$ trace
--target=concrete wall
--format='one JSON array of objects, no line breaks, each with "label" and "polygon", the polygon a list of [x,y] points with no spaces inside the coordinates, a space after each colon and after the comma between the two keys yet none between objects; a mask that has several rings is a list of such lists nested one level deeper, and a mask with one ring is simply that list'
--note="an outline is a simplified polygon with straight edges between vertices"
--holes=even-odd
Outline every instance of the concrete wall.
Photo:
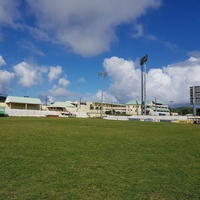
[{"label": "concrete wall", "polygon": [[186,116],[151,116],[145,115],[147,116],[141,115],[125,116],[115,116],[109,115],[104,118],[104,119],[111,120],[130,120],[147,121],[159,121],[157,122],[162,121],[172,121],[170,122],[186,121],[191,120],[192,122],[192,119],[191,119]]},{"label": "concrete wall", "polygon": [[58,115],[58,113],[54,111],[50,111],[34,110],[30,110],[14,109],[10,109],[6,108],[5,111],[6,114],[10,116],[27,116],[42,117],[46,117],[48,115]]}]

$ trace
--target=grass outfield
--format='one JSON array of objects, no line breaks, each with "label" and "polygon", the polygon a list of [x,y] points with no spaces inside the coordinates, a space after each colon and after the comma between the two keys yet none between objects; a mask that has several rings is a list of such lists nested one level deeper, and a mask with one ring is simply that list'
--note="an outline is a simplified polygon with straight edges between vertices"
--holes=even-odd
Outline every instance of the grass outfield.
[{"label": "grass outfield", "polygon": [[151,199],[167,199],[171,200],[190,199],[200,199],[200,125],[175,124],[171,123],[157,123],[126,121],[111,121],[99,119],[53,118],[22,118],[8,117],[6,118],[0,118],[0,199],[5,200],[40,200],[101,199]]}]

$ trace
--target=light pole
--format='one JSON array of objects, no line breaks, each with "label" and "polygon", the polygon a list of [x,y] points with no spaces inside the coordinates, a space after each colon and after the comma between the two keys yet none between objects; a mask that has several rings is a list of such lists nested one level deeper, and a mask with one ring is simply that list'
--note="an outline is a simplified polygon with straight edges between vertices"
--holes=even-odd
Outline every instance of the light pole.
[{"label": "light pole", "polygon": [[137,116],[138,114],[138,110],[139,108],[138,101],[136,101],[137,107]]},{"label": "light pole", "polygon": [[46,107],[48,105],[49,99],[47,95],[46,94],[45,101]]},{"label": "light pole", "polygon": [[146,55],[142,57],[140,61],[141,69],[141,115],[146,115],[146,63],[148,58],[148,54],[146,54]]},{"label": "light pole", "polygon": [[170,115],[173,115],[173,102],[175,101],[170,101],[171,106],[171,110]]},{"label": "light pole", "polygon": [[103,118],[103,93],[104,81],[104,77],[106,77],[108,73],[106,72],[100,72],[99,71],[98,76],[101,77],[102,81],[102,85],[101,88],[102,86],[101,91],[101,106],[100,113],[100,117]]},{"label": "light pole", "polygon": [[79,106],[81,102],[80,101],[80,83],[78,83],[78,92],[77,105],[77,112],[79,112]]}]

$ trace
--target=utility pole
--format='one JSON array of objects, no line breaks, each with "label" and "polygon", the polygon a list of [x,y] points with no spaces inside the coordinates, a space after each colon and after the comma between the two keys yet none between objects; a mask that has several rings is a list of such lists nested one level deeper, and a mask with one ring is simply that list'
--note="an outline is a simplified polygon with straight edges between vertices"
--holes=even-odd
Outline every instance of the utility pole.
[{"label": "utility pole", "polygon": [[146,54],[146,55],[142,57],[140,61],[141,69],[141,115],[146,115],[146,63],[148,58],[148,54]]},{"label": "utility pole", "polygon": [[105,77],[109,74],[106,72],[99,72],[98,74],[99,78],[100,76],[102,80],[101,93],[101,106],[100,113],[100,117],[103,118],[103,95],[104,81],[104,77]]},{"label": "utility pole", "polygon": [[80,83],[78,83],[78,93],[77,106],[77,111],[78,113],[81,103],[80,90]]}]

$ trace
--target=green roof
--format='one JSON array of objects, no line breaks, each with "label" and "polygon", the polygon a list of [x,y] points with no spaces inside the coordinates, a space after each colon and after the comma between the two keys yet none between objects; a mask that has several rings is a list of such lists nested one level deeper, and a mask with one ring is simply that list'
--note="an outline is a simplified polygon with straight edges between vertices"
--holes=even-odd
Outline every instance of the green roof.
[{"label": "green roof", "polygon": [[[103,102],[104,106],[106,104],[110,105],[121,106],[126,106],[124,104],[112,102],[113,103],[109,102],[111,103],[107,102]],[[101,104],[101,102],[92,102],[96,104]]]},{"label": "green roof", "polygon": [[118,103],[114,103],[111,105],[120,106],[124,106],[126,105]]},{"label": "green roof", "polygon": [[152,101],[153,103],[161,105],[165,105],[165,103],[159,100],[154,101],[156,100]]},{"label": "green roof", "polygon": [[126,105],[140,105],[141,103],[141,101],[137,101],[133,100],[128,102],[127,101]]},{"label": "green roof", "polygon": [[29,104],[36,104],[40,105],[41,103],[40,99],[36,98],[22,97],[12,96],[8,96],[6,99],[5,103],[14,103]]},{"label": "green roof", "polygon": [[161,111],[165,111],[169,112],[170,110],[167,108],[160,108],[156,107],[156,109],[154,106],[153,110],[158,112]]}]

